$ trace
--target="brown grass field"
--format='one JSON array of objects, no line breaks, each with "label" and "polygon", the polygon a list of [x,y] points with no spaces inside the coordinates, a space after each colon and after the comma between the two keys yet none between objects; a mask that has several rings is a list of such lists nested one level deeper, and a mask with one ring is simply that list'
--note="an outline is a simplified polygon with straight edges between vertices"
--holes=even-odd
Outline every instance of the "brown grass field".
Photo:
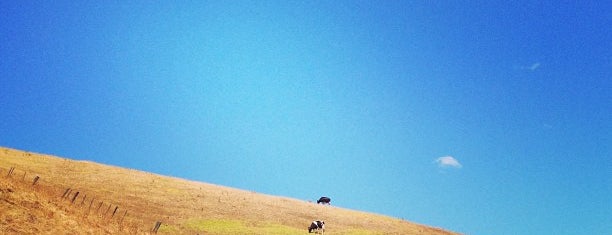
[{"label": "brown grass field", "polygon": [[[386,216],[329,206],[288,198],[268,195],[205,183],[192,181],[90,162],[72,160],[0,147],[0,234],[152,234],[157,221],[162,222],[156,234],[308,234],[307,227],[315,218],[326,221],[326,234],[353,234],[357,235],[376,234],[457,234],[442,229],[425,226]],[[36,175],[40,179],[33,185]]]}]

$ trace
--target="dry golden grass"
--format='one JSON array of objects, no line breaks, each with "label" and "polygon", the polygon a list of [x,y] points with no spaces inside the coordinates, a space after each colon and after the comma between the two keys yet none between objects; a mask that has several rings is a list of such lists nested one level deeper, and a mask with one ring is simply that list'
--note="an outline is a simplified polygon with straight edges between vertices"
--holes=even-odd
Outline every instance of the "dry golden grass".
[{"label": "dry golden grass", "polygon": [[[327,234],[456,234],[445,230],[425,226],[390,217],[329,206],[324,206],[294,199],[267,195],[210,184],[163,176],[135,170],[109,166],[92,162],[70,160],[52,156],[32,153],[0,147],[0,234],[149,234],[157,221],[163,222],[157,234],[307,234],[306,228],[312,220],[321,219],[326,221]],[[41,176],[36,185],[32,185],[34,176]],[[6,176],[11,168],[15,168],[12,175]],[[72,189],[62,198],[68,188]],[[75,199],[76,192],[80,193]]]}]

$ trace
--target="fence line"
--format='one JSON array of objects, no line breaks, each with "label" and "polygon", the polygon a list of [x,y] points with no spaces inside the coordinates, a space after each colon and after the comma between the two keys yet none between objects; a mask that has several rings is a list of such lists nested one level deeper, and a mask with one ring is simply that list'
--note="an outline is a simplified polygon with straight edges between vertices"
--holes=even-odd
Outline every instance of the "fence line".
[{"label": "fence line", "polygon": [[[87,195],[81,191],[77,191],[71,187],[67,187],[62,193],[59,201],[70,200],[69,206],[78,205],[82,208],[85,203],[87,199]],[[128,210],[123,211],[123,216],[115,218],[114,216],[121,212],[119,205],[115,205],[114,209],[108,218],[110,220],[116,220],[120,230],[123,230],[123,223],[126,217],[128,217]],[[104,201],[100,200],[97,208],[94,214],[98,214],[101,218],[105,218],[114,204],[108,203],[108,207],[105,211],[100,210],[103,205],[107,204]],[[41,181],[42,177],[36,175],[32,178],[31,185],[34,189],[44,185],[44,181]],[[91,213],[92,207],[96,198],[94,197],[90,197],[91,199],[87,210],[81,209],[85,216]],[[7,172],[5,178],[11,178],[15,173],[16,167],[10,167]],[[24,171],[22,178],[22,182],[26,182],[27,171]],[[136,232],[141,231],[138,226],[134,226],[132,231]],[[153,230],[157,233],[157,231],[161,225],[160,221]],[[47,187],[54,188],[61,187],[60,183],[55,186],[45,186]],[[0,167],[0,176],[5,168]],[[138,224],[142,225],[143,220],[132,225]],[[80,203],[75,203],[78,199],[82,199]],[[48,190],[47,194],[51,193]]]}]

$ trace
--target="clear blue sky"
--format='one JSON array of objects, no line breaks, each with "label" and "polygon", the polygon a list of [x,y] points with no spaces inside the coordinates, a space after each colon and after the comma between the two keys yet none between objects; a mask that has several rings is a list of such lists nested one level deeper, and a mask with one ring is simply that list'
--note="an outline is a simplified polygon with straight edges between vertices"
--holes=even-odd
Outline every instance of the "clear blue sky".
[{"label": "clear blue sky", "polygon": [[51,4],[32,1],[0,1],[0,146],[87,160],[310,201],[330,195],[333,205],[388,215],[468,234],[612,234],[612,3],[608,1],[576,1],[568,4],[557,1],[334,1],[197,1],[193,2],[55,1]]}]

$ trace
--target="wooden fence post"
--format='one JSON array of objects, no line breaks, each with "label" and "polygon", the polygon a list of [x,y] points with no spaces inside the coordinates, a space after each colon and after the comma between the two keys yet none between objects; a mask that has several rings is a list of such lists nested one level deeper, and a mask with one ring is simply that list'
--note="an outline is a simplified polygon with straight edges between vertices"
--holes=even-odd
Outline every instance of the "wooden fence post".
[{"label": "wooden fence post", "polygon": [[89,214],[91,208],[94,200],[94,198],[92,198],[90,202],[89,209],[88,207],[87,213]]},{"label": "wooden fence post", "polygon": [[116,206],[111,216],[111,220],[113,218],[118,209],[118,206]]},{"label": "wooden fence post", "polygon": [[61,198],[64,199],[62,198],[66,197],[71,189],[72,188],[67,188]]},{"label": "wooden fence post", "polygon": [[71,204],[74,203],[75,200],[78,196],[80,192],[77,191],[73,197],[71,201]]},{"label": "wooden fence post", "polygon": [[152,231],[153,233],[157,233],[161,225],[161,222],[159,221],[157,221],[155,225],[155,226]]},{"label": "wooden fence post", "polygon": [[107,214],[110,209],[112,205],[113,204],[109,204],[109,205],[106,211],[104,212],[103,217]]},{"label": "wooden fence post", "polygon": [[128,212],[127,209],[124,214],[120,220],[120,224],[122,224],[124,219]]},{"label": "wooden fence post", "polygon": [[96,209],[96,213],[98,213],[99,209],[102,207],[103,203],[103,202],[102,200],[99,204],[98,208]]}]

